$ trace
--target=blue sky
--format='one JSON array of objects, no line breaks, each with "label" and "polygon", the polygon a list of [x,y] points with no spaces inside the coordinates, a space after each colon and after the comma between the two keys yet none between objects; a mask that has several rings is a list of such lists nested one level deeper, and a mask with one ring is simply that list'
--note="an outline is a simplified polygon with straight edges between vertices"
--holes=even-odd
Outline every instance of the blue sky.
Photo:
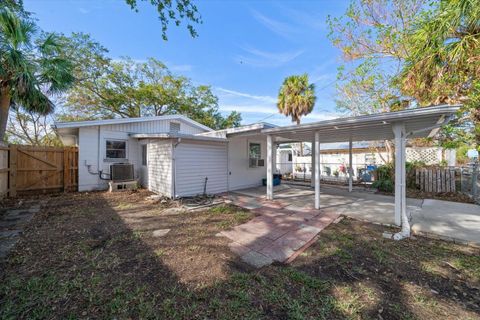
[{"label": "blue sky", "polygon": [[109,49],[111,58],[126,56],[141,60],[152,56],[164,62],[174,73],[184,75],[192,79],[194,83],[211,85],[219,100],[220,110],[225,113],[234,110],[241,112],[244,124],[265,121],[279,125],[290,124],[290,119],[278,114],[275,103],[279,88],[284,78],[289,75],[307,72],[317,87],[317,101],[313,113],[303,119],[303,123],[337,117],[334,103],[336,70],[340,62],[339,52],[327,38],[328,30],[326,22],[327,15],[340,16],[347,9],[348,1],[237,1],[229,0],[223,1],[205,0],[196,2],[204,22],[196,27],[200,37],[191,38],[185,26],[177,27],[172,25],[168,31],[168,42],[161,39],[161,27],[154,8],[146,4],[140,4],[140,10],[137,14],[127,6],[124,0],[24,0],[25,9],[34,13],[42,30],[67,33],[76,32],[86,32]]}]

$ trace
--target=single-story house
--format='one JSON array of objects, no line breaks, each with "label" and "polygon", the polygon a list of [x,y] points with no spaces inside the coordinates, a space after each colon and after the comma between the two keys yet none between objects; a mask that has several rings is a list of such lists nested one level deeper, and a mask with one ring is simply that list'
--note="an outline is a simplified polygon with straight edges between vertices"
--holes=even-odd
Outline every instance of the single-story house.
[{"label": "single-story house", "polygon": [[[373,141],[394,139],[395,143],[395,203],[395,221],[397,225],[408,226],[406,211],[406,140],[410,138],[433,137],[441,127],[453,119],[461,106],[444,105],[376,114],[342,118],[297,125],[277,127],[264,122],[242,127],[215,131],[181,115],[173,115],[156,117],[56,123],[55,128],[65,144],[79,146],[79,191],[106,189],[110,164],[127,162],[134,165],[135,177],[151,191],[171,197],[188,196],[204,193],[213,194],[261,185],[262,179],[266,179],[266,198],[270,200],[274,198],[273,182],[276,169],[276,147],[281,143],[312,142],[312,154],[313,158],[312,183],[314,187],[315,208],[320,210],[320,182],[321,172],[320,149],[323,143],[349,142],[349,168],[353,165],[353,141]],[[353,173],[350,169],[349,176],[349,191],[352,191]]]},{"label": "single-story house", "polygon": [[265,161],[266,155],[266,135],[261,133],[261,130],[275,127],[271,124],[263,123],[216,131],[182,115],[168,115],[156,117],[128,118],[71,122],[56,122],[55,127],[64,144],[78,146],[79,150],[79,191],[105,190],[108,186],[111,163],[133,163],[135,176],[142,186],[156,193],[171,197],[191,196],[203,193],[205,187],[208,194],[214,194],[261,185],[262,179],[266,177]]}]

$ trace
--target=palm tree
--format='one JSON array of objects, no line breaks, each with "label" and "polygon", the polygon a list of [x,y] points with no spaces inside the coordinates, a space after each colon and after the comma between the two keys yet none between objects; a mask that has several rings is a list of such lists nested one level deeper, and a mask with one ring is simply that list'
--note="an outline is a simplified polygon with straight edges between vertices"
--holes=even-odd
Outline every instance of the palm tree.
[{"label": "palm tree", "polygon": [[64,92],[74,84],[73,65],[61,55],[61,47],[57,43],[57,37],[53,34],[37,36],[37,29],[35,23],[30,19],[18,16],[8,8],[2,8],[0,12],[0,144],[4,143],[5,133],[10,108],[22,108],[26,111],[41,114],[47,114],[53,111],[54,105],[48,97]]},{"label": "palm tree", "polygon": [[[281,113],[292,118],[292,122],[296,122],[299,126],[301,117],[312,112],[316,100],[314,84],[309,84],[308,76],[306,73],[302,75],[293,75],[286,78],[285,79],[279,91],[277,107]],[[303,143],[300,143],[300,155],[303,156]]]},{"label": "palm tree", "polygon": [[300,124],[300,118],[312,112],[316,99],[314,91],[314,84],[309,84],[307,73],[302,75],[295,75],[286,77],[280,89],[277,106],[280,112],[286,116],[290,116],[293,122]]}]

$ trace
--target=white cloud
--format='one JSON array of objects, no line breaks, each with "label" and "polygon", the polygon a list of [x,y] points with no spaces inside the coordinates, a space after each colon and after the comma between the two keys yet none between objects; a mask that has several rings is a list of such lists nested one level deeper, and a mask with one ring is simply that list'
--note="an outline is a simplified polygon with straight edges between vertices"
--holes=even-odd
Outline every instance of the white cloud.
[{"label": "white cloud", "polygon": [[280,6],[285,16],[289,17],[291,21],[299,26],[303,26],[311,29],[318,30],[326,30],[326,16],[322,16],[314,13],[303,11],[297,10],[283,6]]},{"label": "white cloud", "polygon": [[227,94],[234,97],[241,97],[250,99],[267,103],[271,104],[275,104],[277,99],[271,96],[254,95],[246,93],[236,91],[223,88],[219,87],[215,88],[219,91]]},{"label": "white cloud", "polygon": [[276,67],[281,66],[293,60],[302,54],[305,50],[300,50],[284,52],[270,52],[257,49],[248,46],[241,48],[249,55],[237,55],[236,59],[241,63],[259,67]]},{"label": "white cloud", "polygon": [[176,72],[188,72],[192,71],[193,67],[192,65],[186,64],[174,65],[176,64],[168,64],[170,70]]},{"label": "white cloud", "polygon": [[87,14],[91,12],[90,11],[82,7],[78,8],[78,11],[83,14]]},{"label": "white cloud", "polygon": [[[291,119],[279,113],[276,104],[276,98],[268,95],[257,95],[218,87],[213,89],[219,98],[219,107],[221,111],[227,113],[227,112],[236,111],[242,113],[243,124],[248,124],[261,121],[264,121],[279,125],[286,125],[291,124]],[[329,111],[325,111],[319,107],[319,105],[328,106],[327,102],[317,101],[317,106],[312,113],[302,118],[302,122],[309,122],[327,120],[341,116],[337,113]]]},{"label": "white cloud", "polygon": [[253,17],[267,28],[273,32],[283,37],[285,37],[290,38],[293,33],[297,33],[299,31],[295,28],[294,28],[290,25],[270,18],[262,14],[255,10],[251,10]]}]

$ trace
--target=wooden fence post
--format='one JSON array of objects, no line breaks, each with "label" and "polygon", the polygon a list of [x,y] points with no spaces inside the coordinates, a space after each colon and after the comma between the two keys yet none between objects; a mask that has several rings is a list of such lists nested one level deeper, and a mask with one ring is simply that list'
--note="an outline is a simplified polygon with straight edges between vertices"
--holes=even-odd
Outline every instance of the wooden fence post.
[{"label": "wooden fence post", "polygon": [[64,192],[68,192],[69,190],[69,185],[70,181],[69,177],[70,175],[69,156],[69,149],[66,147],[64,147],[63,152],[63,186]]},{"label": "wooden fence post", "polygon": [[17,194],[17,163],[17,146],[15,145],[10,145],[9,158],[9,196],[14,198]]}]

